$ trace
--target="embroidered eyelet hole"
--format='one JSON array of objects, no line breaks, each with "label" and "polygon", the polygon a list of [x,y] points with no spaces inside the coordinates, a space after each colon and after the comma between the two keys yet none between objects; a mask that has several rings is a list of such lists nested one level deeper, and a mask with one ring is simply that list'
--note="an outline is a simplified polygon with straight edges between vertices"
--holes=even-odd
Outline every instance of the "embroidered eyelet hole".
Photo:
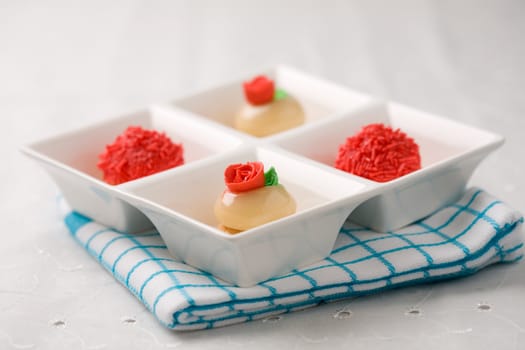
[{"label": "embroidered eyelet hole", "polygon": [[283,318],[281,316],[273,315],[275,316],[270,316],[263,319],[262,322],[267,323],[274,323],[279,321]]},{"label": "embroidered eyelet hole", "polygon": [[341,311],[337,311],[333,316],[334,318],[339,319],[348,319],[352,316],[352,312],[348,310],[339,310]]},{"label": "embroidered eyelet hole", "polygon": [[129,325],[135,324],[138,321],[135,318],[131,317],[125,317],[121,318],[122,323]]},{"label": "embroidered eyelet hole", "polygon": [[67,323],[63,320],[56,320],[51,323],[53,327],[58,328],[65,328],[66,324]]},{"label": "embroidered eyelet hole", "polygon": [[412,308],[411,308],[405,312],[405,315],[410,316],[417,317],[415,316],[420,316],[422,315],[422,311],[418,308],[414,308],[416,307]]},{"label": "embroidered eyelet hole", "polygon": [[490,311],[492,308],[489,304],[485,303],[479,303],[477,307],[478,310],[481,311]]}]

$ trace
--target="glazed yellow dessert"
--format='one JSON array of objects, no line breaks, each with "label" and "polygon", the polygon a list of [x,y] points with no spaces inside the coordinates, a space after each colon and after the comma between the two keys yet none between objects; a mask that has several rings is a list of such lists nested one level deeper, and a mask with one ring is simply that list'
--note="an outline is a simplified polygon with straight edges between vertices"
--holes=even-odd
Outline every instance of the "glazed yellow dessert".
[{"label": "glazed yellow dessert", "polygon": [[273,81],[263,76],[258,76],[249,82],[245,82],[243,86],[246,99],[248,103],[240,108],[235,117],[234,125],[236,129],[258,137],[262,137],[290,129],[304,123],[305,117],[303,109],[297,99],[280,89],[275,89]]},{"label": "glazed yellow dessert", "polygon": [[217,199],[214,208],[215,215],[220,223],[219,229],[229,233],[238,233],[293,214],[296,210],[296,202],[284,187],[278,183],[277,175],[273,167],[265,174],[263,164],[259,162],[249,162],[245,164],[232,164],[225,171],[225,182],[227,187]]}]

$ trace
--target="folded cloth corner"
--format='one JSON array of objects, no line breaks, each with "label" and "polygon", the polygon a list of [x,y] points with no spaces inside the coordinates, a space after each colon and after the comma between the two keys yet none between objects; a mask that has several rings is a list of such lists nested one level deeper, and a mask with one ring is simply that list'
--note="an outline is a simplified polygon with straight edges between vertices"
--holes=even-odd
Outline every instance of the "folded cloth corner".
[{"label": "folded cloth corner", "polygon": [[493,263],[519,261],[523,255],[522,215],[481,189],[471,187],[457,202],[442,209],[430,216],[404,228],[392,232],[377,233],[347,221],[342,228],[330,256],[317,263],[268,280],[250,288],[240,288],[220,280],[211,275],[173,259],[156,231],[139,234],[126,234],[109,229],[79,214],[68,210],[65,222],[72,236],[120,282],[130,290],[155,316],[164,326],[176,330],[191,330],[218,327],[263,318],[268,316],[302,309],[323,303],[399,287],[469,275]]}]

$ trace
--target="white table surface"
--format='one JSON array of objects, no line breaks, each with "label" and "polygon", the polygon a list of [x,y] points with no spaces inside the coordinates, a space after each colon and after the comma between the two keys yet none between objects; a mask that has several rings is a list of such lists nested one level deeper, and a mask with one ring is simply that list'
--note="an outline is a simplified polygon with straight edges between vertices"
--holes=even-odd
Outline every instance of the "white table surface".
[{"label": "white table surface", "polygon": [[507,143],[480,165],[470,183],[484,188],[525,213],[524,160],[523,153],[525,125],[525,3],[521,1],[229,1],[46,1],[12,1],[0,1],[0,116],[3,121],[0,150],[3,161],[1,179],[2,240],[0,246],[0,349],[155,349],[172,348],[195,349],[244,348],[419,349],[525,349],[525,263],[491,267],[471,277],[443,283],[412,287],[322,306],[272,319],[199,332],[177,333],[163,328],[147,310],[69,237],[53,202],[57,189],[51,180],[36,164],[18,153],[19,145],[184,94],[276,63],[284,63],[355,89],[462,121],[504,135]]}]

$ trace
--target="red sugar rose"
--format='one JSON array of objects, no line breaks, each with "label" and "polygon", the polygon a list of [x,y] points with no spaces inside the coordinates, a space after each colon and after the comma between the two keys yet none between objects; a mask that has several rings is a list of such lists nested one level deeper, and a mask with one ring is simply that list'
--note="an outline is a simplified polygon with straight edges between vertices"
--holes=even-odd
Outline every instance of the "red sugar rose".
[{"label": "red sugar rose", "polygon": [[250,104],[255,105],[263,105],[269,103],[273,101],[275,89],[274,82],[266,77],[261,75],[254,78],[252,81],[246,82],[243,83],[245,97]]},{"label": "red sugar rose", "polygon": [[421,160],[418,146],[414,140],[398,129],[394,130],[391,128],[382,124],[371,124],[366,126],[357,134],[351,137],[347,138],[345,143],[340,145],[338,155],[335,163],[335,167],[350,173],[367,178],[374,181],[385,182],[392,180],[417,170],[421,168]]},{"label": "red sugar rose", "polygon": [[260,162],[248,162],[244,164],[234,164],[227,167],[224,173],[225,183],[228,189],[232,192],[241,192],[248,191],[265,186],[264,165]]},{"label": "red sugar rose", "polygon": [[146,130],[139,126],[130,126],[125,130],[123,134],[119,135],[112,144],[107,145],[105,151],[99,155],[100,162],[96,165],[103,171],[103,180],[110,184],[115,185],[146,176],[184,164],[182,144],[175,144],[165,134],[152,130]]}]

